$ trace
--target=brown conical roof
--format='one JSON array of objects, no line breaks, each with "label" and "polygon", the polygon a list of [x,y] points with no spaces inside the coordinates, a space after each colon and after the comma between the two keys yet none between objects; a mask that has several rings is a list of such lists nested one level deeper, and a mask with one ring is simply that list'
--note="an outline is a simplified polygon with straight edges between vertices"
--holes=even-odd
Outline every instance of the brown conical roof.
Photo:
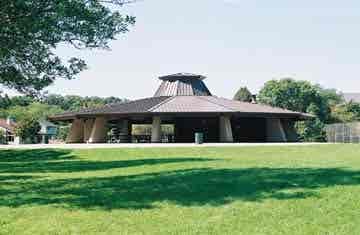
[{"label": "brown conical roof", "polygon": [[209,90],[203,81],[206,77],[205,76],[188,73],[176,73],[178,74],[169,75],[160,77],[158,78],[163,81],[153,97],[166,96],[212,96]]},{"label": "brown conical roof", "polygon": [[126,117],[134,115],[185,114],[201,114],[205,115],[212,114],[229,114],[247,117],[284,118],[290,118],[298,120],[313,118],[312,115],[302,113],[269,106],[236,101],[212,96],[210,92],[203,81],[206,77],[199,75],[183,73],[160,77],[162,83],[153,97],[122,103],[109,104],[102,107],[86,109],[75,112],[69,112],[50,117],[50,119],[56,121],[71,120],[75,118],[93,118],[97,116],[102,115],[111,117],[122,116]]}]

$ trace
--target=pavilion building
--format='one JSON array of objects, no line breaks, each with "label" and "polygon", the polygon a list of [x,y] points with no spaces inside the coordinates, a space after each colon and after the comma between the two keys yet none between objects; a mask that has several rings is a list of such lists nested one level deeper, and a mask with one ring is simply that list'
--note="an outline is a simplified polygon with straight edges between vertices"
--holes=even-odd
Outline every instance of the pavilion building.
[{"label": "pavilion building", "polygon": [[168,124],[173,125],[174,132],[172,142],[179,143],[189,143],[194,142],[194,135],[198,132],[203,133],[205,142],[297,142],[297,135],[294,128],[295,121],[309,119],[311,115],[265,105],[236,101],[218,97],[213,95],[204,83],[205,76],[185,73],[172,74],[174,75],[163,76],[159,78],[162,82],[153,97],[121,103],[110,104],[99,108],[84,109],[78,112],[69,112],[50,117],[51,121],[64,121],[71,122],[71,127],[66,143],[102,143],[107,142],[108,135],[110,128],[114,131],[120,142],[132,142],[132,126],[136,124],[151,124],[151,135],[149,142],[157,143],[162,142],[161,124]]}]

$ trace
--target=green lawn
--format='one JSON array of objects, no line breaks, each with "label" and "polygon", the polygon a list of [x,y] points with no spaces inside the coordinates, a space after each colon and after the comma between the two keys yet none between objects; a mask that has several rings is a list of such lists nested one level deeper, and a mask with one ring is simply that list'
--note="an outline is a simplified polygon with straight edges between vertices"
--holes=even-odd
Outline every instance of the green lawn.
[{"label": "green lawn", "polygon": [[318,146],[214,148],[121,149],[77,150],[0,150],[0,234],[165,234],[287,234],[360,234],[360,145],[322,145]]}]

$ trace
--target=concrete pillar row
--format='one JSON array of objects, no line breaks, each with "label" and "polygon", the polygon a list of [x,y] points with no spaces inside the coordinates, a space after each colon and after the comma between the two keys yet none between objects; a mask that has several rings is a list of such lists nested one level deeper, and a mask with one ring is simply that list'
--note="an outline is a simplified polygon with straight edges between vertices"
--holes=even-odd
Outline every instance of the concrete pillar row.
[{"label": "concrete pillar row", "polygon": [[151,138],[151,142],[154,143],[160,143],[161,141],[161,118],[158,116],[154,116],[153,119],[152,125]]},{"label": "concrete pillar row", "polygon": [[232,130],[230,117],[228,116],[220,116],[219,121],[219,137],[220,142],[229,143],[233,142],[233,135]]},{"label": "concrete pillar row", "polygon": [[287,142],[286,134],[283,127],[281,120],[278,118],[269,118],[267,119],[266,120],[266,128],[267,142]]},{"label": "concrete pillar row", "polygon": [[66,143],[82,143],[84,140],[84,124],[83,119],[74,119],[72,122],[70,129],[70,130],[66,139]]},{"label": "concrete pillar row", "polygon": [[106,141],[107,133],[108,129],[106,125],[107,124],[107,120],[103,117],[97,117],[94,122],[92,130],[89,138],[88,143],[105,143]]}]

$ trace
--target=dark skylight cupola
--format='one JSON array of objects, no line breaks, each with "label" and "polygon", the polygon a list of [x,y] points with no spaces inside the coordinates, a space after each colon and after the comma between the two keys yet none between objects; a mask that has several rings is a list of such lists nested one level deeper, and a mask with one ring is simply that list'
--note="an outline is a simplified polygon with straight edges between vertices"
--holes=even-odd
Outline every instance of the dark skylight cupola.
[{"label": "dark skylight cupola", "polygon": [[176,73],[178,74],[167,75],[158,78],[163,81],[153,97],[166,96],[211,96],[211,93],[203,81],[206,77],[205,76],[188,73]]}]

